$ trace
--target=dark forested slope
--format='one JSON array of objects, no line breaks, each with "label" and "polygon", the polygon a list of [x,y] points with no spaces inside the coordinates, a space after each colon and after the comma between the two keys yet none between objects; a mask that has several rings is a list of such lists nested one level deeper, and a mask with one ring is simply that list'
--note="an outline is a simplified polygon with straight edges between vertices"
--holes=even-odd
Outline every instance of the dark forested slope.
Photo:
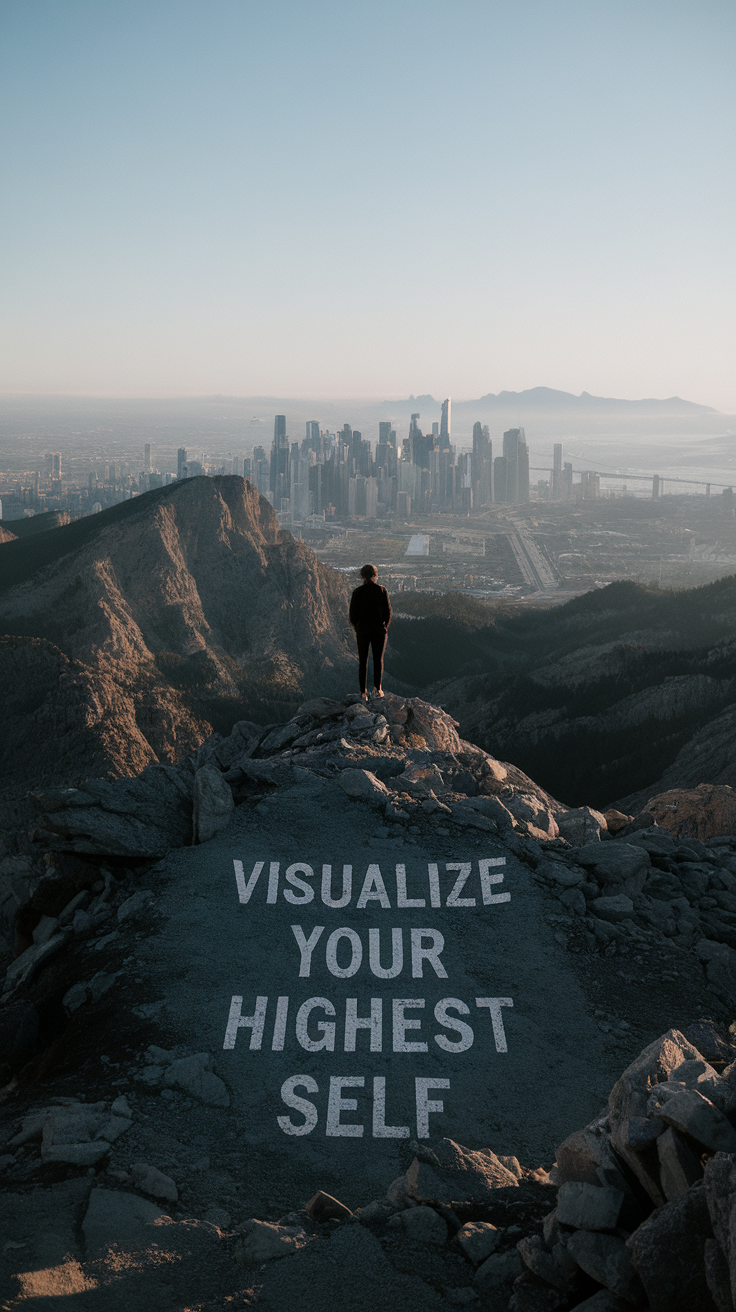
[{"label": "dark forested slope", "polygon": [[[431,696],[459,719],[463,735],[516,764],[568,803],[604,805],[664,780],[668,786],[713,782],[736,783],[736,743],[731,750],[731,708],[736,729],[736,578],[730,577],[701,588],[678,592],[658,591],[624,581],[587,594],[553,611],[528,610],[520,614],[458,598],[443,611],[443,599],[401,598],[401,614],[416,613],[417,619],[398,618],[392,628],[392,670],[400,678],[431,690]],[[689,747],[697,736],[698,751]]]}]

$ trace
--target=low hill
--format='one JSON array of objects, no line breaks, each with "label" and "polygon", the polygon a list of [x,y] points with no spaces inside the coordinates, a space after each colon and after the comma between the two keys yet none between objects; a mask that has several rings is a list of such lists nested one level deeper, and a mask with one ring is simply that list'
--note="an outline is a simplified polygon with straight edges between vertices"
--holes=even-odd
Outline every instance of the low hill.
[{"label": "low hill", "polygon": [[401,613],[417,612],[414,619],[398,619],[392,629],[392,671],[402,680],[420,685],[460,721],[462,735],[518,764],[553,793],[574,804],[608,805],[615,799],[676,786],[692,786],[702,782],[736,784],[736,750],[732,730],[736,725],[736,577],[728,577],[702,588],[666,593],[624,581],[590,593],[552,611],[510,614],[507,608],[449,599],[445,610],[441,599],[402,598]]},{"label": "low hill", "polygon": [[[242,477],[196,478],[156,490],[84,519],[0,545],[0,632],[7,637],[0,654],[4,681],[20,679],[17,697],[28,722],[26,739],[39,767],[37,726],[56,726],[47,736],[49,768],[58,752],[64,753],[64,724],[81,751],[80,716],[92,733],[108,773],[128,774],[155,760],[171,761],[192,750],[214,729],[227,731],[237,719],[285,719],[305,696],[331,691],[350,661],[345,585],[340,575],[318,562],[311,550],[281,531],[271,506]],[[5,766],[11,777],[25,777],[23,738],[5,724],[3,733],[17,745]],[[5,716],[15,717],[14,703],[6,700]],[[87,710],[78,707],[81,683]]]}]

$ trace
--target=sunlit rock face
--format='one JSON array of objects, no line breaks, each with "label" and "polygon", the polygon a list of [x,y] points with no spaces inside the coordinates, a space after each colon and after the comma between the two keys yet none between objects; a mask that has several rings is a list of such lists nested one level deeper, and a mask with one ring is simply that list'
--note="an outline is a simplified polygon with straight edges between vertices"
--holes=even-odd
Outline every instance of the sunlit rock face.
[{"label": "sunlit rock face", "polygon": [[[305,696],[335,690],[335,680],[347,679],[353,658],[346,609],[346,586],[340,575],[319,563],[312,551],[281,531],[272,508],[247,481],[234,477],[188,479],[89,518],[5,546],[0,626],[8,638],[0,652],[4,686],[15,688],[15,703],[6,708],[12,734],[19,716],[33,744],[36,771],[45,722],[55,740],[62,738],[66,722],[74,745],[71,755],[86,755],[86,773],[131,774],[153,760],[172,761],[193,750],[211,731],[213,723],[230,725],[248,710],[272,719],[286,717]],[[19,740],[11,769],[23,772],[23,744]],[[39,773],[50,774],[50,760]]]}]

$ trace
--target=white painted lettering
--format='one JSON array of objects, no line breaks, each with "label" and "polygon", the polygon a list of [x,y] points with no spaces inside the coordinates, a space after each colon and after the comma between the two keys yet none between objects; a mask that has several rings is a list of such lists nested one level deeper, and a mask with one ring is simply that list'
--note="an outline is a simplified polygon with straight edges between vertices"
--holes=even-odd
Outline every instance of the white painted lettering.
[{"label": "white painted lettering", "polygon": [[314,897],[314,888],[298,877],[300,872],[307,878],[314,878],[314,873],[312,867],[305,863],[294,863],[288,867],[285,873],[285,879],[292,887],[300,890],[302,895],[300,897],[289,889],[284,889],[284,898],[293,905],[301,905],[311,902]]},{"label": "white painted lettering", "polygon": [[[412,978],[423,978],[423,961],[427,960],[439,978],[447,978],[447,973],[442,964],[439,955],[444,948],[444,937],[440,932],[432,929],[417,929],[411,928]],[[427,947],[422,946],[422,939],[431,939],[431,945]]]},{"label": "white painted lettering", "polygon": [[[352,929],[343,927],[335,930],[328,938],[326,949],[326,964],[331,974],[338,978],[350,978],[359,970],[362,960],[362,945],[358,934]],[[348,966],[342,967],[337,962],[337,945],[341,939],[345,939],[351,944],[351,958]]]},{"label": "white painted lettering", "polygon": [[390,909],[390,902],[378,864],[369,864],[361,892],[356,905],[358,909],[364,908],[369,901],[378,901],[383,909]]},{"label": "white painted lettering", "polygon": [[370,1044],[370,1052],[382,1052],[382,998],[371,998],[371,1012],[370,1017],[359,1017],[357,1013],[357,999],[348,997],[346,1003],[344,1046],[344,1052],[354,1052],[356,1048],[356,1033],[358,1029],[369,1029],[371,1033]]},{"label": "white painted lettering", "polygon": [[432,908],[437,908],[441,907],[439,872],[437,863],[428,863],[428,875],[430,894],[430,904]]},{"label": "white painted lettering", "polygon": [[250,1050],[257,1050],[261,1049],[265,1021],[266,1009],[268,1000],[267,996],[257,996],[254,1015],[247,1017],[242,1016],[242,996],[233,995],[232,997],[225,1037],[223,1044],[223,1049],[234,1049],[238,1030],[242,1027],[247,1027],[251,1029]]},{"label": "white painted lettering", "polygon": [[390,979],[396,977],[401,971],[403,967],[403,936],[400,928],[393,928],[391,932],[392,936],[392,965],[388,968],[381,967],[380,958],[380,930],[372,927],[369,931],[369,963],[371,971],[378,979]]},{"label": "white painted lettering", "polygon": [[464,1002],[456,998],[446,998],[439,1001],[434,1008],[434,1015],[439,1024],[461,1036],[456,1040],[452,1040],[441,1034],[433,1036],[438,1046],[445,1051],[453,1053],[460,1053],[466,1051],[472,1046],[474,1039],[474,1033],[470,1025],[448,1014],[449,1008],[463,1015],[469,1015],[469,1008]]},{"label": "white painted lettering", "polygon": [[409,899],[407,895],[406,868],[404,864],[396,864],[396,871],[397,897],[397,908],[422,908],[426,906],[425,899]]},{"label": "white painted lettering", "polygon": [[276,1015],[272,1043],[272,1051],[283,1051],[284,1045],[289,1005],[289,1000],[288,996],[278,996],[277,1001]]},{"label": "white painted lettering", "polygon": [[421,1029],[421,1020],[407,1019],[404,1014],[406,1009],[425,1008],[425,999],[392,999],[393,1021],[393,1051],[402,1053],[427,1052],[429,1047],[425,1041],[406,1041],[406,1030]]},{"label": "white painted lettering", "polygon": [[472,862],[453,862],[446,865],[448,871],[456,870],[460,872],[453,888],[446,901],[446,907],[472,907],[476,905],[476,901],[474,897],[461,898],[459,895],[462,891],[471,871]]},{"label": "white painted lettering", "polygon": [[301,1087],[313,1094],[318,1092],[318,1084],[310,1075],[297,1075],[287,1078],[281,1088],[281,1097],[284,1104],[302,1114],[305,1118],[304,1124],[294,1124],[289,1116],[277,1116],[277,1123],[284,1133],[294,1136],[302,1136],[310,1133],[317,1123],[318,1117],[317,1107],[310,1101],[294,1094],[295,1087]]},{"label": "white painted lettering", "polygon": [[269,877],[268,890],[266,902],[270,905],[274,905],[277,901],[279,878],[280,862],[271,862],[269,868]]},{"label": "white painted lettering", "polygon": [[352,894],[352,865],[343,865],[342,880],[342,895],[337,899],[332,898],[332,865],[322,865],[322,881],[321,892],[322,902],[327,906],[333,909],[340,909],[349,904]]},{"label": "white painted lettering", "polygon": [[265,863],[261,861],[255,863],[253,870],[246,884],[243,865],[242,861],[234,860],[233,863],[239,900],[241,904],[247,904],[253,892],[259,876]]},{"label": "white painted lettering", "polygon": [[500,1008],[507,1007],[513,1007],[513,1000],[509,998],[476,998],[476,1006],[480,1008],[489,1008],[491,1016],[496,1051],[500,1053],[508,1051],[504,1027]]},{"label": "white painted lettering", "polygon": [[376,1076],[373,1080],[373,1119],[372,1134],[374,1138],[408,1138],[410,1133],[409,1126],[388,1126],[385,1121],[386,1109],[386,1082],[385,1077]]},{"label": "white painted lettering", "polygon": [[358,1106],[357,1099],[342,1097],[343,1088],[364,1088],[365,1080],[363,1076],[331,1076],[330,1081],[326,1130],[326,1137],[362,1137],[365,1129],[362,1124],[341,1122],[340,1115],[342,1111],[356,1111]]},{"label": "white painted lettering", "polygon": [[317,1029],[323,1036],[319,1039],[315,1040],[310,1037],[308,1031],[308,1023],[310,1015],[313,1009],[321,1007],[327,1016],[335,1017],[335,1009],[332,1003],[327,999],[319,997],[309,999],[302,1004],[297,1013],[296,1022],[296,1036],[301,1047],[307,1051],[314,1052],[322,1050],[334,1051],[335,1041],[335,1022],[321,1020],[317,1022]]},{"label": "white painted lettering", "polygon": [[300,969],[299,973],[300,977],[309,977],[311,970],[311,959],[314,948],[324,930],[325,926],[315,926],[307,940],[300,925],[292,925],[291,928],[298,944],[301,956]]},{"label": "white painted lettering", "polygon": [[416,1077],[415,1084],[417,1131],[417,1139],[429,1138],[429,1113],[435,1114],[444,1112],[444,1102],[440,1100],[429,1100],[428,1095],[429,1090],[450,1089],[450,1079],[443,1079]]},{"label": "white painted lettering", "polygon": [[502,883],[505,876],[501,873],[489,874],[490,867],[497,867],[506,864],[506,858],[492,858],[479,861],[480,878],[483,904],[490,905],[510,902],[511,898],[510,892],[506,891],[497,894],[491,893],[492,886]]}]

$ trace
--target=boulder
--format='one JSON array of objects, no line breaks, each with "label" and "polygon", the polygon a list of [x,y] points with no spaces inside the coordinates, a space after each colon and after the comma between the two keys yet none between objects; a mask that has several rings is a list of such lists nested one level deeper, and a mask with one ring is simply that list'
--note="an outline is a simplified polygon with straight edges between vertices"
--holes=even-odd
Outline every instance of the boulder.
[{"label": "boulder", "polygon": [[599,841],[601,832],[608,829],[607,819],[605,815],[587,806],[583,806],[563,812],[557,812],[556,819],[559,833],[567,842],[576,847]]},{"label": "boulder", "polygon": [[560,1291],[543,1282],[530,1271],[526,1269],[513,1283],[511,1297],[508,1304],[508,1312],[560,1312],[569,1306],[567,1294]]},{"label": "boulder", "polygon": [[589,1183],[574,1181],[569,1181],[561,1185],[558,1195],[557,1212],[557,1222],[575,1228],[595,1231],[602,1230],[612,1230],[616,1228],[624,1199],[624,1193],[610,1186],[599,1186]]},{"label": "boulder", "polygon": [[615,835],[630,824],[633,817],[611,807],[603,814],[609,834]]},{"label": "boulder", "polygon": [[142,1192],[154,1198],[173,1203],[178,1202],[178,1190],[173,1180],[156,1168],[144,1163],[134,1163],[130,1168],[135,1186]]},{"label": "boulder", "polygon": [[522,1273],[523,1267],[522,1260],[519,1254],[514,1248],[503,1253],[491,1255],[477,1270],[474,1277],[474,1284],[483,1296],[492,1296],[511,1286],[512,1282]]},{"label": "boulder", "polygon": [[723,1114],[706,1098],[696,1090],[686,1089],[669,1098],[657,1111],[657,1116],[667,1124],[686,1134],[711,1152],[736,1152],[736,1131]]},{"label": "boulder", "polygon": [[660,1183],[656,1140],[665,1128],[664,1122],[658,1117],[650,1103],[652,1089],[669,1078],[676,1069],[689,1059],[702,1060],[700,1053],[676,1030],[670,1030],[645,1048],[623,1073],[609,1094],[609,1129],[612,1146],[636,1176],[655,1206],[661,1206],[666,1202]]},{"label": "boulder", "polygon": [[212,1072],[212,1059],[209,1053],[200,1053],[174,1061],[167,1067],[163,1076],[164,1082],[167,1086],[177,1086],[207,1105],[226,1108],[230,1106],[230,1099],[224,1082]]},{"label": "boulder", "polygon": [[468,1222],[459,1229],[455,1238],[468,1259],[476,1265],[484,1261],[495,1251],[498,1246],[501,1236],[497,1228],[489,1222]]},{"label": "boulder", "polygon": [[159,1206],[131,1193],[125,1193],[99,1188],[93,1188],[82,1225],[88,1261],[105,1256],[109,1249],[116,1246],[127,1252],[149,1248],[156,1243],[159,1228],[157,1224],[164,1214]]},{"label": "boulder", "polygon": [[581,1130],[573,1132],[556,1150],[557,1175],[558,1183],[562,1185],[569,1181],[578,1181],[596,1186],[603,1183],[609,1184],[626,1194],[629,1187],[621,1170],[621,1165],[599,1120]]},{"label": "boulder", "polygon": [[704,1251],[706,1240],[711,1237],[711,1226],[705,1188],[696,1184],[689,1192],[651,1214],[627,1241],[627,1247],[634,1267],[645,1289],[651,1312],[717,1312],[705,1276]]},{"label": "boulder", "polygon": [[391,796],[386,786],[369,770],[349,768],[341,771],[337,781],[342,789],[351,797],[365,801],[372,805],[384,807]]},{"label": "boulder", "polygon": [[589,843],[577,849],[574,856],[577,863],[593,871],[596,878],[606,894],[615,894],[624,893],[633,897],[642,891],[650,863],[648,854],[641,848],[618,840],[605,843]]},{"label": "boulder", "polygon": [[445,1137],[431,1148],[415,1144],[417,1153],[406,1173],[405,1193],[416,1202],[439,1203],[451,1206],[491,1201],[497,1188],[518,1187],[517,1177],[506,1168],[491,1150],[470,1150]]},{"label": "boulder", "polygon": [[611,1292],[634,1303],[640,1301],[641,1285],[624,1241],[618,1236],[590,1231],[580,1230],[570,1235],[567,1241],[568,1252],[583,1271]]},{"label": "boulder", "polygon": [[447,1241],[447,1225],[444,1219],[433,1209],[424,1205],[398,1212],[388,1223],[393,1226],[396,1222],[411,1241],[427,1244],[441,1245]]},{"label": "boulder", "polygon": [[705,973],[709,984],[714,990],[727,1004],[732,1005],[736,1002],[736,950],[724,943],[702,938],[695,943],[695,953],[704,965]]},{"label": "boulder", "polygon": [[600,919],[615,923],[633,919],[634,913],[634,905],[630,897],[624,894],[619,894],[595,899],[592,903],[592,910]]},{"label": "boulder", "polygon": [[257,1264],[289,1256],[305,1245],[307,1241],[307,1235],[302,1227],[285,1226],[252,1219],[240,1227],[244,1237],[235,1246],[234,1255],[236,1262]]},{"label": "boulder", "polygon": [[559,831],[556,818],[551,809],[537,796],[528,793],[514,792],[511,796],[505,798],[505,805],[520,827],[532,838],[543,841],[558,838]]},{"label": "boulder", "polygon": [[197,843],[206,842],[229,823],[234,807],[233,795],[229,784],[223,777],[222,773],[213,765],[204,765],[196,771],[193,788],[192,833],[192,842]]},{"label": "boulder", "polygon": [[322,1191],[318,1191],[306,1204],[304,1210],[308,1216],[318,1223],[323,1223],[329,1220],[337,1220],[344,1221],[349,1219],[352,1215],[351,1209],[334,1197]]},{"label": "boulder", "polygon": [[736,1156],[729,1154],[718,1153],[706,1162],[704,1176],[704,1192],[713,1234],[719,1245],[728,1266],[732,1297],[736,1292]]},{"label": "boulder", "polygon": [[577,1265],[562,1243],[556,1243],[550,1253],[539,1235],[530,1235],[517,1242],[517,1251],[528,1270],[547,1284],[561,1291],[568,1290],[576,1274]]},{"label": "boulder", "polygon": [[678,838],[696,838],[704,841],[717,835],[730,835],[736,833],[736,790],[726,784],[701,784],[693,789],[673,789],[651,798],[647,804],[647,809],[654,817],[657,823]]},{"label": "boulder", "polygon": [[662,1190],[667,1201],[674,1201],[686,1193],[692,1185],[702,1178],[703,1172],[700,1160],[687,1141],[672,1125],[656,1141],[659,1164],[659,1173]]}]

